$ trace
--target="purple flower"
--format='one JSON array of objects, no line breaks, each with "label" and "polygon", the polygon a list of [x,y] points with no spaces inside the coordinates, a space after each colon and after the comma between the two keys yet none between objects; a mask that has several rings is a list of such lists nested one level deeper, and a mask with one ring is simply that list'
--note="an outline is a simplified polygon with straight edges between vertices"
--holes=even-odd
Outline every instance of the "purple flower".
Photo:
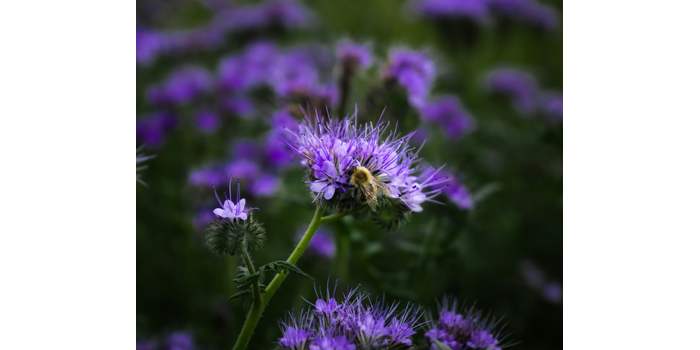
[{"label": "purple flower", "polygon": [[136,60],[138,65],[149,65],[153,63],[166,47],[166,43],[163,37],[159,32],[147,30],[141,30],[137,29],[136,44]]},{"label": "purple flower", "polygon": [[456,96],[442,96],[425,105],[421,110],[421,115],[424,120],[438,124],[449,138],[454,139],[460,138],[466,133],[474,130],[475,124],[470,114],[464,108]]},{"label": "purple flower", "polygon": [[153,340],[141,340],[136,342],[136,350],[156,350],[158,349],[158,345],[157,341]]},{"label": "purple flower", "polygon": [[252,184],[251,191],[254,196],[266,197],[274,194],[278,190],[279,186],[279,179],[277,176],[266,174],[261,175],[257,176]]},{"label": "purple flower", "polygon": [[537,81],[531,74],[521,70],[510,68],[502,68],[491,71],[486,78],[486,86],[489,91],[506,96],[510,99],[512,104],[520,113],[527,114],[533,113],[537,108],[539,89]]},{"label": "purple flower", "polygon": [[310,242],[309,249],[311,253],[324,258],[330,259],[335,256],[335,243],[332,236],[326,231],[321,229],[317,231]]},{"label": "purple flower", "polygon": [[563,98],[561,93],[552,93],[550,92],[543,95],[540,100],[540,108],[545,116],[549,118],[554,121],[558,121],[562,120],[563,116]]},{"label": "purple flower", "polygon": [[201,95],[210,91],[212,87],[212,80],[208,71],[202,67],[194,66],[185,66],[171,73],[166,80],[159,85],[150,87],[147,92],[147,97],[150,102],[157,105],[162,104],[187,104],[192,102]]},{"label": "purple flower", "polygon": [[299,95],[304,96],[311,95],[315,93],[319,84],[319,74],[312,58],[304,51],[296,50],[281,55],[275,64],[271,82],[273,89],[278,96],[285,97]]},{"label": "purple flower", "polygon": [[304,311],[297,315],[292,314],[289,321],[283,323],[283,335],[281,339],[286,339],[289,327],[301,328],[296,325],[302,325],[310,342],[309,349],[379,349],[404,348],[413,345],[412,338],[418,327],[422,315],[419,310],[411,305],[401,305],[396,303],[386,304],[379,300],[373,300],[366,294],[354,289],[346,293],[339,302],[330,294],[318,298],[313,305],[313,312]]},{"label": "purple flower", "polygon": [[419,108],[424,105],[433,83],[436,74],[436,70],[433,62],[425,53],[401,48],[395,48],[390,51],[387,65],[384,71],[384,79],[390,81],[394,81],[404,88],[412,106]]},{"label": "purple flower", "polygon": [[279,344],[283,347],[289,349],[294,349],[303,350],[311,334],[306,330],[290,326],[285,329],[283,336],[279,340]]},{"label": "purple flower", "polygon": [[237,159],[226,166],[225,173],[228,178],[234,178],[248,180],[254,179],[260,172],[259,166],[254,162],[250,160],[246,159]]},{"label": "purple flower", "polygon": [[356,346],[349,341],[345,336],[341,335],[337,336],[323,336],[319,338],[315,339],[308,349],[312,350],[355,350]]},{"label": "purple flower", "polygon": [[439,342],[445,344],[451,349],[469,349],[500,350],[501,339],[494,333],[495,322],[483,317],[481,313],[471,308],[461,311],[458,310],[456,302],[445,301],[441,307],[439,313],[439,319],[431,321],[431,328],[425,334],[432,345],[432,349],[437,349],[436,343]]},{"label": "purple flower", "polygon": [[344,66],[351,70],[360,69],[367,69],[372,63],[373,58],[370,46],[368,45],[360,44],[347,40],[341,40],[336,46],[336,59]]},{"label": "purple flower", "polygon": [[223,59],[219,62],[218,74],[221,86],[228,89],[236,91],[243,90],[256,87],[267,82],[274,66],[278,53],[277,47],[273,44],[268,42],[262,41],[250,45],[239,55],[230,56]]},{"label": "purple flower", "polygon": [[550,282],[543,286],[542,291],[542,296],[548,301],[552,303],[560,303],[562,298],[562,291],[561,284],[557,282]]},{"label": "purple flower", "polygon": [[221,185],[225,182],[226,178],[220,169],[213,167],[204,167],[200,168],[194,169],[190,172],[188,180],[189,184],[194,186],[209,187]]},{"label": "purple flower", "polygon": [[286,28],[299,28],[306,27],[313,23],[314,17],[308,9],[295,0],[273,0],[268,2],[263,6],[266,22],[271,26],[278,26]]},{"label": "purple flower", "polygon": [[471,209],[474,205],[472,196],[468,188],[462,184],[456,176],[450,172],[442,168],[439,175],[444,181],[442,184],[442,191],[449,199],[452,202],[461,209]]},{"label": "purple flower", "polygon": [[227,111],[241,118],[246,119],[250,119],[254,114],[256,109],[253,101],[250,97],[243,95],[234,95],[227,99],[224,104]]},{"label": "purple flower", "polygon": [[237,191],[237,196],[235,204],[232,200],[231,185],[229,182],[229,190],[228,195],[225,199],[223,204],[215,191],[216,198],[218,202],[220,207],[213,210],[213,213],[217,216],[224,219],[228,219],[234,221],[238,219],[244,221],[248,219],[248,215],[251,210],[250,208],[246,209],[246,202],[245,198],[240,198],[240,186],[238,186]]},{"label": "purple flower", "polygon": [[203,110],[198,112],[195,116],[195,123],[197,127],[202,133],[206,134],[210,134],[215,132],[219,129],[220,125],[220,119],[218,115],[214,112],[210,110]]},{"label": "purple flower", "polygon": [[418,159],[408,141],[411,135],[398,137],[395,132],[389,132],[387,124],[380,122],[375,125],[370,123],[358,127],[356,117],[339,120],[333,119],[322,120],[317,114],[315,119],[307,118],[299,127],[296,132],[291,132],[291,145],[302,159],[302,164],[306,166],[310,173],[309,188],[314,194],[314,201],[353,201],[357,203],[366,204],[375,209],[379,199],[388,199],[393,202],[400,203],[412,211],[417,212],[422,210],[421,204],[439,194],[438,183],[435,171],[424,171],[420,176],[414,175],[418,170],[416,164]]},{"label": "purple flower", "polygon": [[192,225],[198,232],[202,230],[209,224],[215,220],[217,216],[213,214],[210,209],[199,210],[192,219]]},{"label": "purple flower", "polygon": [[166,112],[159,112],[154,114],[143,117],[137,121],[137,128],[136,132],[139,142],[150,146],[159,146],[164,142],[167,132],[173,128],[177,123],[177,119],[172,115]]},{"label": "purple flower", "polygon": [[552,7],[539,3],[534,0],[489,0],[489,6],[492,12],[500,16],[516,21],[528,24],[547,30],[554,30],[558,25],[558,14]]},{"label": "purple flower", "polygon": [[166,349],[171,350],[192,350],[195,348],[194,343],[192,336],[189,332],[185,332],[179,331],[181,332],[175,332],[170,334],[166,340]]},{"label": "purple flower", "polygon": [[489,14],[488,0],[420,0],[413,3],[414,10],[426,17],[434,19],[459,19],[463,18],[471,20],[478,23],[483,23],[487,21]]}]

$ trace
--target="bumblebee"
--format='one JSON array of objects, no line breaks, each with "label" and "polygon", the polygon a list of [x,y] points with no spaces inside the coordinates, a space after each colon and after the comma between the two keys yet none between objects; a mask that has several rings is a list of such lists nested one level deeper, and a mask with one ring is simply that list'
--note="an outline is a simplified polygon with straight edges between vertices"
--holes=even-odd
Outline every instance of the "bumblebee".
[{"label": "bumblebee", "polygon": [[373,210],[376,208],[378,201],[378,195],[387,193],[386,185],[380,181],[365,167],[361,166],[357,166],[353,171],[349,182],[358,189],[371,209]]}]

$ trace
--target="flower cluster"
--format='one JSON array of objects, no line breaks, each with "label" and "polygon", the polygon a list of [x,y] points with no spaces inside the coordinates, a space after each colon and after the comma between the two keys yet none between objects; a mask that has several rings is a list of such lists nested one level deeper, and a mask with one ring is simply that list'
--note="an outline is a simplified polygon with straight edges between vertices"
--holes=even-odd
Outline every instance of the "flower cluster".
[{"label": "flower cluster", "polygon": [[341,301],[337,301],[334,297],[330,296],[318,298],[313,305],[313,310],[306,310],[296,315],[290,315],[289,319],[282,323],[282,335],[277,342],[283,349],[302,350],[344,350],[367,349],[406,349],[413,345],[413,337],[418,327],[422,315],[419,309],[411,305],[387,304],[380,300],[373,300],[367,295],[355,289],[346,294]]},{"label": "flower cluster", "polygon": [[336,57],[337,59],[345,69],[352,71],[359,69],[361,70],[366,69],[372,64],[373,58],[372,51],[368,44],[359,44],[349,40],[341,40],[336,46]]},{"label": "flower cluster", "polygon": [[211,21],[201,26],[185,30],[165,31],[143,28],[137,30],[136,46],[137,62],[140,66],[149,66],[161,57],[168,56],[177,56],[220,49],[226,42],[227,36],[232,33],[254,31],[272,28],[293,29],[306,27],[314,22],[314,16],[310,10],[295,0],[270,0],[259,4],[243,6],[228,6],[214,10],[214,15]]},{"label": "flower cluster", "polygon": [[314,200],[338,206],[343,210],[356,208],[358,204],[366,205],[375,210],[380,202],[399,204],[412,212],[422,212],[422,204],[438,195],[440,191],[437,187],[442,181],[434,170],[418,173],[417,156],[408,142],[410,135],[398,137],[396,131],[388,131],[388,124],[383,123],[358,125],[357,117],[340,119],[322,118],[317,114],[315,118],[308,117],[301,123],[296,131],[290,131],[291,137],[290,146],[302,157],[302,164],[309,169],[309,186],[314,195]]},{"label": "flower cluster", "polygon": [[563,112],[562,94],[549,91],[542,91],[536,78],[530,73],[519,69],[511,68],[498,68],[491,71],[486,75],[485,82],[487,90],[493,93],[505,96],[509,99],[513,107],[520,113],[524,115],[530,115],[534,113],[541,113],[545,116],[554,121],[561,120]]},{"label": "flower cluster", "polygon": [[556,11],[551,7],[533,0],[418,0],[411,3],[412,10],[426,18],[434,20],[458,20],[463,19],[481,25],[488,23],[493,17],[521,23],[546,30],[554,30],[558,24],[558,16]]},{"label": "flower cluster", "polygon": [[471,308],[462,312],[458,310],[456,302],[446,302],[441,308],[439,312],[438,319],[431,322],[431,327],[425,334],[427,338],[432,345],[432,349],[435,350],[448,348],[454,350],[465,350],[469,349],[486,350],[498,350],[502,349],[502,340],[494,330],[494,323],[481,315],[481,313]]}]

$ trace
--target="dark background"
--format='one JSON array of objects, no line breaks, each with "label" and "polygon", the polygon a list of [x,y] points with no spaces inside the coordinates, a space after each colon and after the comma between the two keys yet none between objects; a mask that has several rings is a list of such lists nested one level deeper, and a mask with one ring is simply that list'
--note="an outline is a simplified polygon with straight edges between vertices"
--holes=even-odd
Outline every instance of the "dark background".
[{"label": "dark background", "polygon": [[[443,199],[445,205],[427,204],[425,212],[412,216],[409,222],[394,232],[384,232],[370,224],[351,219],[324,228],[332,232],[347,230],[352,238],[348,269],[344,272],[336,261],[305,254],[299,265],[322,286],[339,278],[342,286],[361,285],[372,293],[393,299],[413,301],[435,311],[435,302],[446,294],[502,318],[509,339],[516,349],[558,349],[562,342],[562,307],[560,298],[547,298],[526,276],[540,273],[545,280],[559,286],[562,279],[562,125],[534,116],[521,116],[503,99],[488,94],[482,87],[485,72],[502,65],[525,67],[547,90],[562,91],[562,27],[550,32],[511,23],[500,23],[472,37],[447,25],[412,18],[403,1],[383,0],[325,1],[305,1],[317,18],[315,25],[305,30],[259,34],[282,45],[313,41],[327,46],[344,37],[372,41],[379,64],[388,48],[398,45],[432,49],[440,74],[432,91],[458,95],[477,121],[479,129],[458,141],[445,140],[438,131],[433,132],[421,155],[434,164],[447,164],[475,194],[485,194],[472,210],[461,210]],[[178,330],[191,331],[200,349],[225,349],[231,347],[246,311],[245,303],[226,301],[233,290],[232,279],[237,259],[217,257],[204,247],[202,232],[193,225],[193,216],[214,197],[209,189],[195,189],[187,183],[190,170],[208,162],[225,160],[233,139],[261,134],[255,121],[223,117],[221,130],[211,135],[201,135],[186,121],[169,131],[165,143],[157,147],[147,146],[141,152],[154,156],[140,176],[148,185],[137,185],[137,334],[140,339],[154,339]],[[257,208],[256,217],[265,224],[268,234],[267,246],[254,256],[258,264],[285,258],[294,246],[295,237],[311,217],[314,208],[304,186],[301,168],[284,172],[281,194],[266,198],[247,198]],[[139,0],[137,7],[138,26],[161,29],[187,28],[207,23],[214,11],[200,2]],[[292,275],[276,295],[259,325],[250,349],[271,349],[280,333],[277,322],[288,312],[314,296],[314,283]],[[165,60],[137,69],[137,118],[157,110],[144,100],[146,88],[183,63],[195,63],[213,70],[221,56],[237,50],[254,39],[248,35],[230,38],[224,49]],[[392,99],[385,101],[391,118],[396,118],[406,132],[417,125],[417,116],[403,104]],[[363,88],[361,83],[349,102],[363,105]],[[255,118],[265,119],[274,106],[257,110]],[[186,120],[191,111],[181,110],[178,117]],[[554,1],[553,6],[561,11],[561,4]]]}]

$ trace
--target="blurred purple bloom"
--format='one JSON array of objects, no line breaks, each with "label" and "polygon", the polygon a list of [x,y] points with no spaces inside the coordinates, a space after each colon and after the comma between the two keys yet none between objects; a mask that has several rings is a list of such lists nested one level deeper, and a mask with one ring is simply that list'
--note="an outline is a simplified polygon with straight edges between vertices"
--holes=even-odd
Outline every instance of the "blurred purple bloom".
[{"label": "blurred purple bloom", "polygon": [[421,115],[424,120],[438,124],[446,135],[452,139],[458,139],[466,133],[474,130],[475,124],[472,117],[465,109],[457,97],[449,95],[440,97],[426,104],[421,110]]},{"label": "blurred purple bloom", "polygon": [[308,168],[310,173],[309,188],[315,195],[315,201],[329,201],[337,195],[341,196],[355,188],[363,192],[365,200],[371,206],[371,196],[382,196],[392,199],[397,199],[412,211],[417,212],[422,211],[421,204],[439,194],[440,190],[435,187],[438,183],[434,172],[425,172],[419,176],[415,174],[418,170],[416,164],[418,159],[408,141],[411,136],[398,137],[395,132],[388,132],[388,124],[384,123],[357,125],[356,117],[339,120],[333,119],[322,120],[317,114],[315,119],[308,118],[301,124],[296,132],[290,130],[292,146],[302,159],[302,164]]},{"label": "blurred purple bloom", "polygon": [[250,160],[246,159],[238,159],[228,164],[225,169],[226,176],[229,178],[241,179],[248,180],[253,179],[259,174],[260,170],[258,164]]},{"label": "blurred purple bloom", "polygon": [[193,227],[199,232],[205,228],[208,224],[214,221],[216,217],[210,209],[205,209],[197,212],[193,218],[192,223]]},{"label": "blurred purple bloom", "polygon": [[263,8],[268,25],[275,26],[280,26],[286,28],[297,28],[306,27],[313,23],[314,19],[310,11],[296,0],[271,0],[266,3]]},{"label": "blurred purple bloom", "polygon": [[137,341],[136,346],[136,350],[158,350],[158,345],[157,341],[153,340],[140,340],[142,341]]},{"label": "blurred purple bloom", "polygon": [[240,118],[249,119],[255,114],[256,110],[255,104],[251,98],[245,95],[235,95],[225,100],[225,107],[227,111],[231,113]]},{"label": "blurred purple bloom", "polygon": [[195,123],[197,127],[202,133],[209,134],[216,132],[220,126],[220,119],[218,115],[214,112],[210,110],[203,110],[198,112],[195,116]]},{"label": "blurred purple bloom", "polygon": [[260,146],[259,141],[252,139],[237,139],[232,148],[234,158],[247,159],[254,159],[258,158],[261,154]]},{"label": "blurred purple bloom", "polygon": [[243,90],[256,87],[265,83],[268,81],[278,54],[278,48],[273,44],[268,42],[262,41],[250,45],[244,49],[243,53],[225,58],[220,62],[218,72],[221,85],[225,88],[236,91]]},{"label": "blurred purple bloom", "polygon": [[312,58],[305,52],[299,50],[295,50],[281,55],[277,61],[272,74],[272,79],[271,83],[275,92],[279,96],[285,97],[297,95],[311,95],[315,93],[319,84],[319,75]]},{"label": "blurred purple bloom", "polygon": [[436,70],[433,61],[424,53],[417,51],[399,48],[395,48],[390,51],[387,65],[384,72],[384,78],[390,81],[396,82],[405,89],[410,103],[414,107],[419,108],[423,106],[429,94],[434,78],[435,80]]},{"label": "blurred purple bloom", "polygon": [[550,282],[545,285],[542,289],[542,296],[548,301],[552,303],[560,303],[562,298],[562,291],[561,284],[554,282]]},{"label": "blurred purple bloom", "polygon": [[190,172],[188,180],[189,184],[195,186],[208,187],[217,186],[222,184],[226,182],[226,177],[220,169],[213,167],[204,167],[202,168],[194,169]]},{"label": "blurred purple bloom", "polygon": [[558,282],[548,280],[543,270],[531,261],[526,260],[521,263],[521,274],[527,286],[539,293],[545,300],[551,303],[561,303],[562,291],[561,284]]},{"label": "blurred purple bloom", "polygon": [[494,14],[513,20],[528,24],[547,30],[554,30],[558,25],[558,15],[555,9],[549,6],[539,3],[534,0],[489,0],[489,7]]},{"label": "blurred purple bloom", "polygon": [[420,0],[413,3],[414,10],[424,16],[433,19],[459,19],[463,18],[471,20],[478,23],[483,23],[488,19],[489,11],[488,0]]},{"label": "blurred purple bloom", "polygon": [[344,66],[352,70],[359,69],[367,69],[372,63],[373,58],[371,49],[368,45],[356,43],[349,40],[341,40],[336,46],[336,59]]},{"label": "blurred purple bloom", "polygon": [[169,113],[165,112],[159,112],[142,118],[137,121],[137,128],[136,132],[139,143],[145,144],[151,146],[159,146],[164,142],[167,132],[174,128],[177,123],[177,119]]},{"label": "blurred purple bloom", "polygon": [[166,350],[192,350],[195,348],[193,339],[191,334],[188,332],[179,331],[181,332],[174,332],[169,335],[166,340]]},{"label": "blurred purple bloom", "polygon": [[158,85],[150,87],[147,92],[147,97],[150,103],[158,105],[161,104],[187,104],[192,102],[197,98],[210,91],[212,87],[212,80],[211,76],[207,70],[201,67],[195,66],[186,66],[172,72],[165,81]]},{"label": "blurred purple bloom", "polygon": [[520,112],[524,114],[531,114],[536,110],[538,101],[539,89],[537,81],[532,74],[521,70],[510,68],[501,68],[489,72],[486,78],[486,87],[491,92],[503,95],[509,98],[513,106]]},{"label": "blurred purple bloom", "polygon": [[267,174],[263,174],[256,177],[253,182],[251,187],[251,191],[254,196],[264,197],[273,195],[277,191],[279,187],[279,178],[275,176]]},{"label": "blurred purple bloom", "polygon": [[324,258],[330,259],[335,256],[335,245],[333,237],[326,231],[321,229],[317,231],[310,242],[309,249],[311,253]]},{"label": "blurred purple bloom", "polygon": [[554,121],[558,121],[562,120],[563,116],[563,98],[561,93],[545,93],[540,100],[540,108],[545,116],[549,118]]},{"label": "blurred purple bloom", "polygon": [[147,30],[137,29],[136,44],[136,58],[137,64],[144,65],[150,65],[156,60],[166,47],[166,43],[163,37],[159,32]]},{"label": "blurred purple bloom", "polygon": [[455,175],[445,169],[441,169],[438,176],[443,179],[442,187],[442,191],[449,199],[452,202],[461,209],[471,209],[473,206],[473,199],[470,192],[467,187],[463,185]]}]

